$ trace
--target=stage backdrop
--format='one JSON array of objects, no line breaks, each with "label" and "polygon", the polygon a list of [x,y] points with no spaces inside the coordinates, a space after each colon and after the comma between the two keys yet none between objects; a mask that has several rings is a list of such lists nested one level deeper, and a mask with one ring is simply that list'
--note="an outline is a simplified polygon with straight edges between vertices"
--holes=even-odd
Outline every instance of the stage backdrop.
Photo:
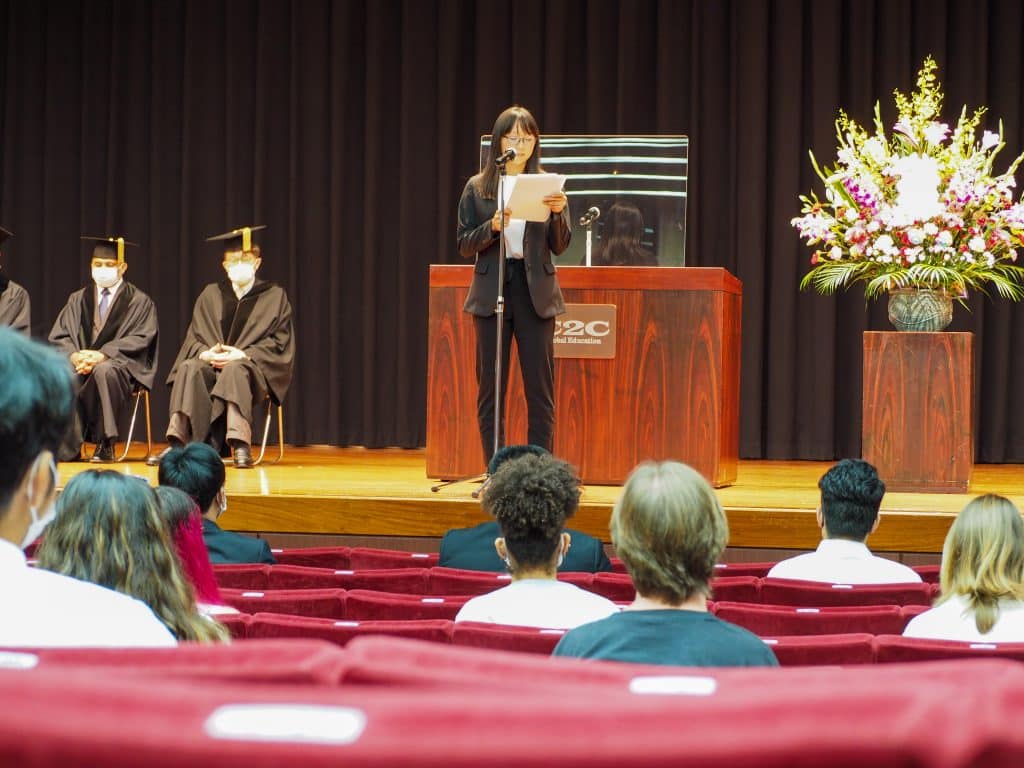
[{"label": "stage backdrop", "polygon": [[[202,238],[242,224],[265,223],[263,275],[286,285],[296,309],[299,371],[286,405],[289,441],[307,443],[418,446],[424,443],[428,263],[459,261],[454,247],[455,207],[464,183],[477,164],[477,141],[503,107],[515,101],[531,107],[548,133],[686,133],[692,138],[687,256],[691,264],[725,267],[744,281],[741,447],[743,457],[823,459],[860,453],[861,331],[886,328],[884,305],[866,307],[860,294],[828,299],[796,291],[809,255],[788,223],[813,178],[806,150],[834,157],[834,118],[840,106],[866,121],[877,98],[892,123],[891,91],[910,88],[922,57],[931,52],[940,64],[951,121],[962,103],[990,105],[989,129],[1003,118],[1009,157],[1024,148],[1021,89],[1024,6],[1016,0],[979,2],[694,0],[340,1],[313,0],[75,1],[0,2],[4,49],[0,59],[0,222],[17,233],[4,252],[3,268],[32,293],[34,332],[44,336],[60,305],[88,276],[79,234],[122,233],[145,245],[131,256],[128,277],[156,298],[161,323],[161,380],[166,376],[199,289],[220,274],[219,253]],[[1017,392],[1024,377],[1024,308],[974,299],[952,327],[977,332],[979,460],[1024,462],[1024,414]],[[160,384],[153,399],[155,427],[166,426],[166,389]]]}]

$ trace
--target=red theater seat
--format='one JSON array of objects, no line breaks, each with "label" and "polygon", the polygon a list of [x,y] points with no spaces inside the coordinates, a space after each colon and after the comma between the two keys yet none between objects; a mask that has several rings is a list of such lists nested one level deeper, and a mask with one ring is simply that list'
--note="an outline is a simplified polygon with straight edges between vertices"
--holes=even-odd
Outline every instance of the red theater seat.
[{"label": "red theater seat", "polygon": [[317,568],[289,565],[270,566],[266,586],[271,589],[299,589],[322,588],[359,589],[407,593],[426,594],[429,582],[429,571],[424,568],[411,568],[360,570]]},{"label": "red theater seat", "polygon": [[594,574],[590,590],[615,602],[626,603],[632,602],[636,596],[636,591],[630,576],[625,573],[614,573],[603,572]]},{"label": "red theater seat", "polygon": [[782,635],[830,635],[847,633],[890,634],[902,632],[910,617],[903,614],[899,606],[854,606],[808,607],[771,605],[717,601],[714,606],[714,613],[720,619],[741,626],[762,637]]},{"label": "red theater seat", "polygon": [[899,635],[883,635],[875,638],[876,662],[883,663],[972,658],[1003,658],[1024,661],[1024,643],[985,643],[944,641],[903,637]]},{"label": "red theater seat", "polygon": [[627,573],[624,563],[620,558],[614,557],[610,557],[609,559],[613,573]]},{"label": "red theater seat", "polygon": [[939,584],[941,565],[921,565],[919,566],[914,566],[913,569],[922,579],[926,583]]},{"label": "red theater seat", "polygon": [[310,567],[316,567],[338,569],[350,569],[350,547],[310,547],[301,548],[272,549],[272,553],[277,563]]},{"label": "red theater seat", "polygon": [[345,609],[346,591],[341,589],[257,590],[234,590],[222,589],[221,594],[224,602],[242,612],[251,614],[267,612],[341,619],[345,618]]},{"label": "red theater seat", "polygon": [[776,563],[762,563],[719,563],[715,565],[715,577],[738,576],[751,576],[761,578],[766,577],[768,572]]},{"label": "red theater seat", "polygon": [[761,579],[749,576],[728,576],[712,579],[710,584],[712,592],[711,600],[719,601],[750,602],[760,602],[759,596]]},{"label": "red theater seat", "polygon": [[365,569],[400,568],[429,568],[437,565],[439,554],[435,553],[409,552],[404,551],[361,547],[353,547],[350,551],[348,568],[356,570]]},{"label": "red theater seat", "polygon": [[263,564],[214,564],[212,568],[218,586],[222,588],[245,589],[266,589],[268,585],[268,577],[270,566]]},{"label": "red theater seat", "polygon": [[[442,567],[432,567],[430,571],[430,593],[434,595],[465,595],[474,596],[493,591],[511,583],[511,576],[506,573],[497,573]],[[589,573],[579,573],[566,572],[558,574],[558,580],[573,584],[581,588],[591,590],[595,574]]]},{"label": "red theater seat", "polygon": [[399,621],[403,620],[442,619],[450,620],[454,619],[459,610],[472,596],[447,596],[389,593],[366,590],[350,590],[345,595],[345,619],[362,621],[377,620]]},{"label": "red theater seat", "polygon": [[237,640],[246,638],[251,615],[243,613],[224,613],[210,617],[228,628],[232,638]]},{"label": "red theater seat", "polygon": [[452,641],[453,645],[550,655],[565,631],[560,629],[543,629],[472,622],[456,622],[454,626]]},{"label": "red theater seat", "polygon": [[449,620],[433,620],[368,621],[340,620],[264,613],[255,615],[250,622],[249,638],[266,639],[299,638],[325,640],[343,646],[356,636],[375,635],[410,638],[448,644],[452,641],[453,622]]},{"label": "red theater seat", "polygon": [[785,667],[827,665],[867,665],[873,663],[875,651],[873,641],[875,636],[865,633],[850,633],[846,634],[793,636],[766,637],[762,639],[771,649],[781,665]]},{"label": "red theater seat", "polygon": [[[765,578],[760,584],[760,601],[766,604],[807,606],[812,607],[852,605],[930,605],[933,598],[932,585],[920,583],[881,585],[861,585],[833,584],[794,580]],[[716,595],[715,600],[727,599]]]}]

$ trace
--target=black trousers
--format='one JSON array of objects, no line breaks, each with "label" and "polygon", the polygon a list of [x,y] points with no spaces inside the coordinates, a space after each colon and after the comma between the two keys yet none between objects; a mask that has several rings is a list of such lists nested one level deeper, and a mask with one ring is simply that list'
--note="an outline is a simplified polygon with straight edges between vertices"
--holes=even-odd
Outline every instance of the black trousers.
[{"label": "black trousers", "polygon": [[[528,421],[528,442],[551,451],[553,444],[554,412],[554,351],[553,346],[554,318],[540,318],[533,307],[526,278],[525,264],[522,260],[510,259],[506,262],[505,307],[502,331],[502,363],[500,445],[504,445],[505,406],[512,338],[515,340],[527,405]],[[476,368],[478,387],[477,409],[485,465],[494,453],[494,418],[496,331],[497,315],[486,317],[474,316],[476,335]]]}]

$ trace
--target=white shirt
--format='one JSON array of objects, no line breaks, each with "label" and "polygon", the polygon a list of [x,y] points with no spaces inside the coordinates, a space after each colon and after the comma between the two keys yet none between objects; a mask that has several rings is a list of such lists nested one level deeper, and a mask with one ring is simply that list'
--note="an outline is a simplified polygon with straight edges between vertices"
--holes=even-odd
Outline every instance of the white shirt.
[{"label": "white shirt", "polygon": [[109,290],[108,311],[113,302],[117,292],[123,284],[123,279],[119,279],[114,285],[106,289],[105,289],[94,283],[95,293],[95,305],[98,309],[101,300],[103,290]]},{"label": "white shirt", "polygon": [[29,567],[23,552],[7,540],[0,540],[0,647],[168,647],[177,645],[174,636],[144,603],[106,588],[41,569]]},{"label": "white shirt", "polygon": [[[522,259],[524,249],[525,219],[510,218],[504,229],[506,248],[505,254],[507,258],[513,258]],[[506,176],[504,183],[504,197],[501,211],[506,207],[514,189],[517,178],[516,176]]]},{"label": "white shirt", "polygon": [[907,637],[970,642],[1004,643],[1011,642],[1024,642],[1024,603],[1010,600],[1000,601],[998,618],[990,631],[982,635],[977,628],[974,615],[969,609],[966,597],[955,594],[947,601],[913,618],[902,633]]},{"label": "white shirt", "polygon": [[239,302],[254,286],[255,278],[244,284],[238,284],[232,283],[232,288]]},{"label": "white shirt", "polygon": [[455,621],[470,621],[533,627],[568,629],[605,618],[619,611],[618,606],[606,598],[582,589],[572,584],[551,579],[522,579],[495,591],[475,597],[466,603],[457,614]]},{"label": "white shirt", "polygon": [[823,539],[819,544],[816,551],[793,557],[778,563],[767,574],[768,578],[780,578],[829,583],[858,584],[921,583],[921,576],[907,566],[897,562],[873,555],[864,543],[842,539]]}]

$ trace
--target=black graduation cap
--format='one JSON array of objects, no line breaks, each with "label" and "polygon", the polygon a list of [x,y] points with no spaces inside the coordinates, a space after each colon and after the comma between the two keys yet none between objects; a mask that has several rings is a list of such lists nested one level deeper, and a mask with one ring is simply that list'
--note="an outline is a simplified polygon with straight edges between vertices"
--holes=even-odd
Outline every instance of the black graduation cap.
[{"label": "black graduation cap", "polygon": [[224,251],[227,252],[240,251],[247,252],[252,250],[252,233],[261,230],[266,229],[266,225],[255,225],[235,229],[225,233],[213,236],[207,238],[207,242],[222,242]]},{"label": "black graduation cap", "polygon": [[9,238],[13,236],[13,233],[0,225],[0,246]]},{"label": "black graduation cap", "polygon": [[118,263],[123,263],[125,259],[125,247],[128,246],[138,247],[137,243],[128,241],[121,237],[89,236],[81,236],[80,240],[93,242],[94,246],[91,258],[116,259]]}]

